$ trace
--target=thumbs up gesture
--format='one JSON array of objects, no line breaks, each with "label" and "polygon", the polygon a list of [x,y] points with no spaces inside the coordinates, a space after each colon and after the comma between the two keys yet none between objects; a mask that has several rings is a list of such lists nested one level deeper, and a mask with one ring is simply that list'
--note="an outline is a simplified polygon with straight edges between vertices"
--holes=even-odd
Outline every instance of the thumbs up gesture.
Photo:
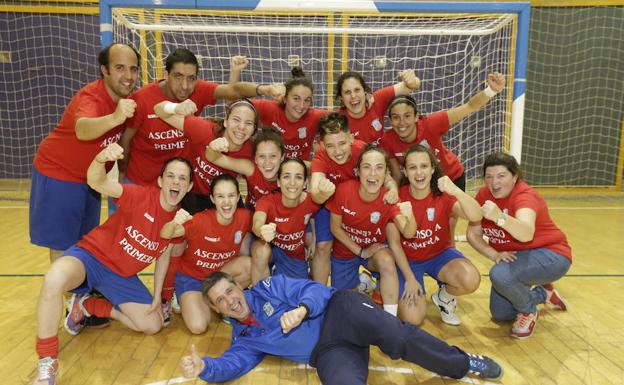
[{"label": "thumbs up gesture", "polygon": [[182,356],[180,365],[182,369],[184,377],[189,378],[195,378],[204,370],[205,364],[201,357],[197,354],[196,349],[194,343],[191,346],[191,355]]}]

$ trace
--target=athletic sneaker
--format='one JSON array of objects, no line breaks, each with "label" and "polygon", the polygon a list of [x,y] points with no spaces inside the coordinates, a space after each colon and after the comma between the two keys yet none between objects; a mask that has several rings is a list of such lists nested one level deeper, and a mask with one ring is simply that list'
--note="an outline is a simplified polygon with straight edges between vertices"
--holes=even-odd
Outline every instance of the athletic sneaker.
[{"label": "athletic sneaker", "polygon": [[38,362],[37,376],[32,385],[55,385],[55,378],[58,372],[58,359],[50,357],[46,357],[44,358],[40,358]]},{"label": "athletic sneaker", "polygon": [[376,288],[376,284],[375,283],[372,279],[371,275],[366,273],[367,272],[363,272],[359,274],[359,282],[357,289],[360,293],[368,294],[369,293]]},{"label": "athletic sneaker", "polygon": [[170,325],[172,317],[170,304],[167,300],[162,300],[161,307],[163,315],[163,326],[166,327]]},{"label": "athletic sneaker", "polygon": [[82,306],[82,302],[88,298],[89,298],[89,294],[73,294],[70,300],[68,307],[69,312],[65,319],[64,326],[68,333],[75,335],[79,334],[84,327],[85,315],[84,310]]},{"label": "athletic sneaker", "polygon": [[518,313],[515,321],[512,327],[511,336],[520,339],[528,338],[532,335],[538,320],[538,315],[537,311],[534,313]]},{"label": "athletic sneaker", "polygon": [[[89,314],[83,307],[83,311],[86,316],[85,322],[85,327],[90,328],[99,329],[104,328],[110,326],[110,319],[103,317],[99,317]],[[90,294],[91,297],[101,298],[105,298],[101,293],[94,289]]]},{"label": "athletic sneaker", "polygon": [[500,379],[503,375],[503,370],[501,366],[495,361],[491,358],[486,356],[467,353],[469,360],[469,368],[468,373],[472,374],[484,379],[492,380],[496,380]]},{"label": "athletic sneaker", "polygon": [[181,309],[176,294],[174,293],[171,300],[171,307],[174,313],[179,314],[181,313]]},{"label": "athletic sneaker", "polygon": [[554,287],[552,284],[545,284],[541,286],[546,290],[547,296],[545,303],[548,307],[559,310],[563,311],[567,311],[567,303]]},{"label": "athletic sneaker", "polygon": [[379,305],[379,306],[383,307],[383,300],[379,291],[380,290],[374,289],[371,294],[371,298],[375,304]]},{"label": "athletic sneaker", "polygon": [[436,293],[432,294],[432,299],[433,303],[437,306],[440,311],[442,321],[447,324],[457,326],[461,324],[461,320],[456,313],[457,306],[457,302],[456,298],[451,299],[450,301],[446,302],[439,298],[440,289]]}]

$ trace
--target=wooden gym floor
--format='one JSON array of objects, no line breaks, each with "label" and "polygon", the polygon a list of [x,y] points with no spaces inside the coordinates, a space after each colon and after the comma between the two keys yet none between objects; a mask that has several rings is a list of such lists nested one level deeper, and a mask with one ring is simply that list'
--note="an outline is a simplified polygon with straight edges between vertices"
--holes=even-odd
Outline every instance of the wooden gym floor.
[{"label": "wooden gym floor", "polygon": [[[567,276],[557,283],[557,288],[570,304],[569,312],[540,310],[540,320],[533,337],[520,341],[508,337],[510,324],[496,324],[489,318],[488,305],[490,283],[487,275],[490,263],[481,257],[464,242],[457,245],[475,264],[484,276],[478,292],[460,298],[460,313],[463,323],[458,328],[441,323],[438,311],[430,304],[424,329],[450,343],[470,352],[486,354],[496,358],[504,367],[505,375],[500,383],[508,385],[541,384],[624,384],[624,225],[624,196],[617,194],[611,196],[574,198],[570,197],[548,198],[552,217],[567,235],[574,252],[574,263]],[[116,322],[106,329],[85,331],[73,338],[60,327],[60,374],[56,384],[69,385],[149,384],[154,385],[204,383],[183,379],[178,364],[180,357],[188,352],[191,343],[195,343],[201,355],[220,355],[229,344],[230,326],[214,321],[203,336],[193,336],[186,330],[179,315],[169,327],[154,336],[144,336],[126,329]],[[42,280],[49,264],[47,250],[29,245],[27,200],[0,197],[0,234],[5,234],[0,247],[0,384],[31,384],[37,359],[34,349],[35,337],[35,304]],[[455,380],[439,377],[410,363],[390,360],[373,347],[370,365],[369,384],[485,384],[489,383],[471,378]],[[260,385],[319,384],[315,370],[298,364],[270,357],[252,372],[231,384]],[[427,280],[427,292],[435,290],[433,280]],[[146,274],[144,279],[150,288],[153,278]]]}]

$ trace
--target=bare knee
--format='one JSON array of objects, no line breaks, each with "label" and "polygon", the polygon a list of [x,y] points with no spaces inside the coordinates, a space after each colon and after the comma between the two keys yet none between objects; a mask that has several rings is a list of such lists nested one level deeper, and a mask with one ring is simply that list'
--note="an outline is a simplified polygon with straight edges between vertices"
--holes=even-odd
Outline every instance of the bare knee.
[{"label": "bare knee", "polygon": [[378,270],[381,275],[396,275],[396,268],[395,261],[393,257],[390,253],[377,253],[374,258],[375,258],[375,264]]},{"label": "bare knee", "polygon": [[420,326],[423,322],[425,317],[425,311],[419,311],[421,310],[416,308],[415,310],[413,306],[408,307],[402,306],[400,302],[399,307],[398,316],[401,321],[406,322],[412,324],[416,326]]},{"label": "bare knee", "polygon": [[197,335],[205,333],[208,328],[209,322],[209,320],[205,319],[201,319],[198,317],[188,320],[185,319],[185,324],[190,332],[193,334]]},{"label": "bare knee", "polygon": [[147,335],[153,335],[157,333],[161,330],[162,326],[162,321],[159,316],[152,313],[151,315],[146,317],[142,318],[140,322],[133,321],[137,327],[139,331]]},{"label": "bare knee", "polygon": [[331,241],[326,241],[324,242],[320,242],[316,244],[315,254],[315,258],[320,257],[329,260],[330,255],[331,253],[333,242]]}]

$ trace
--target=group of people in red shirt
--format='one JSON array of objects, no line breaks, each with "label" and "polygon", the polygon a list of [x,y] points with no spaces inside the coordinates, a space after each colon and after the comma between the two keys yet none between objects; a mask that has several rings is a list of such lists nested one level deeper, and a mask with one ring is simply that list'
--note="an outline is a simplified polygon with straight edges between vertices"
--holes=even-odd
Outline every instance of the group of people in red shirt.
[{"label": "group of people in red shirt", "polygon": [[[216,271],[226,271],[242,288],[276,274],[328,283],[341,290],[361,287],[361,266],[376,275],[384,310],[418,326],[426,314],[424,274],[436,279],[440,287],[431,297],[446,324],[460,325],[456,297],[476,291],[481,277],[475,266],[454,247],[454,227],[458,217],[469,221],[467,240],[480,253],[494,261],[490,307],[494,320],[514,321],[510,335],[522,339],[532,334],[538,318],[537,305],[544,303],[564,311],[567,305],[551,284],[565,274],[571,264],[571,251],[564,234],[552,223],[544,200],[524,182],[517,160],[502,152],[488,155],[483,166],[484,186],[474,198],[465,193],[465,173],[459,158],[442,143],[450,127],[480,109],[505,88],[505,78],[497,72],[487,75],[487,87],[460,106],[423,116],[411,94],[422,84],[413,70],[401,71],[399,83],[372,92],[358,72],[344,72],[336,82],[336,98],[342,106],[335,112],[312,108],[314,85],[300,68],[293,69],[293,77],[282,84],[258,84],[239,81],[248,59],[238,56],[231,59],[230,84],[216,84],[198,78],[199,64],[193,52],[179,47],[165,61],[166,78],[136,89],[139,55],[130,45],[111,44],[98,57],[102,78],[79,90],[68,106],[59,124],[41,144],[34,159],[30,211],[31,243],[49,248],[52,263],[43,283],[37,309],[37,353],[40,359],[35,384],[53,384],[58,370],[58,323],[63,317],[63,293],[73,292],[64,324],[69,334],[79,334],[89,316],[114,319],[134,330],[151,335],[169,322],[169,304],[175,291],[185,325],[192,334],[205,333],[212,313],[202,294],[202,281]],[[199,116],[205,106],[229,99],[224,120],[206,119]],[[114,209],[105,223],[100,225],[100,193],[112,198]],[[153,294],[143,284],[136,274],[155,262]],[[243,203],[237,178],[246,178],[247,200]],[[119,166],[119,180],[106,176],[115,161]],[[383,129],[386,116],[392,128]]]}]

